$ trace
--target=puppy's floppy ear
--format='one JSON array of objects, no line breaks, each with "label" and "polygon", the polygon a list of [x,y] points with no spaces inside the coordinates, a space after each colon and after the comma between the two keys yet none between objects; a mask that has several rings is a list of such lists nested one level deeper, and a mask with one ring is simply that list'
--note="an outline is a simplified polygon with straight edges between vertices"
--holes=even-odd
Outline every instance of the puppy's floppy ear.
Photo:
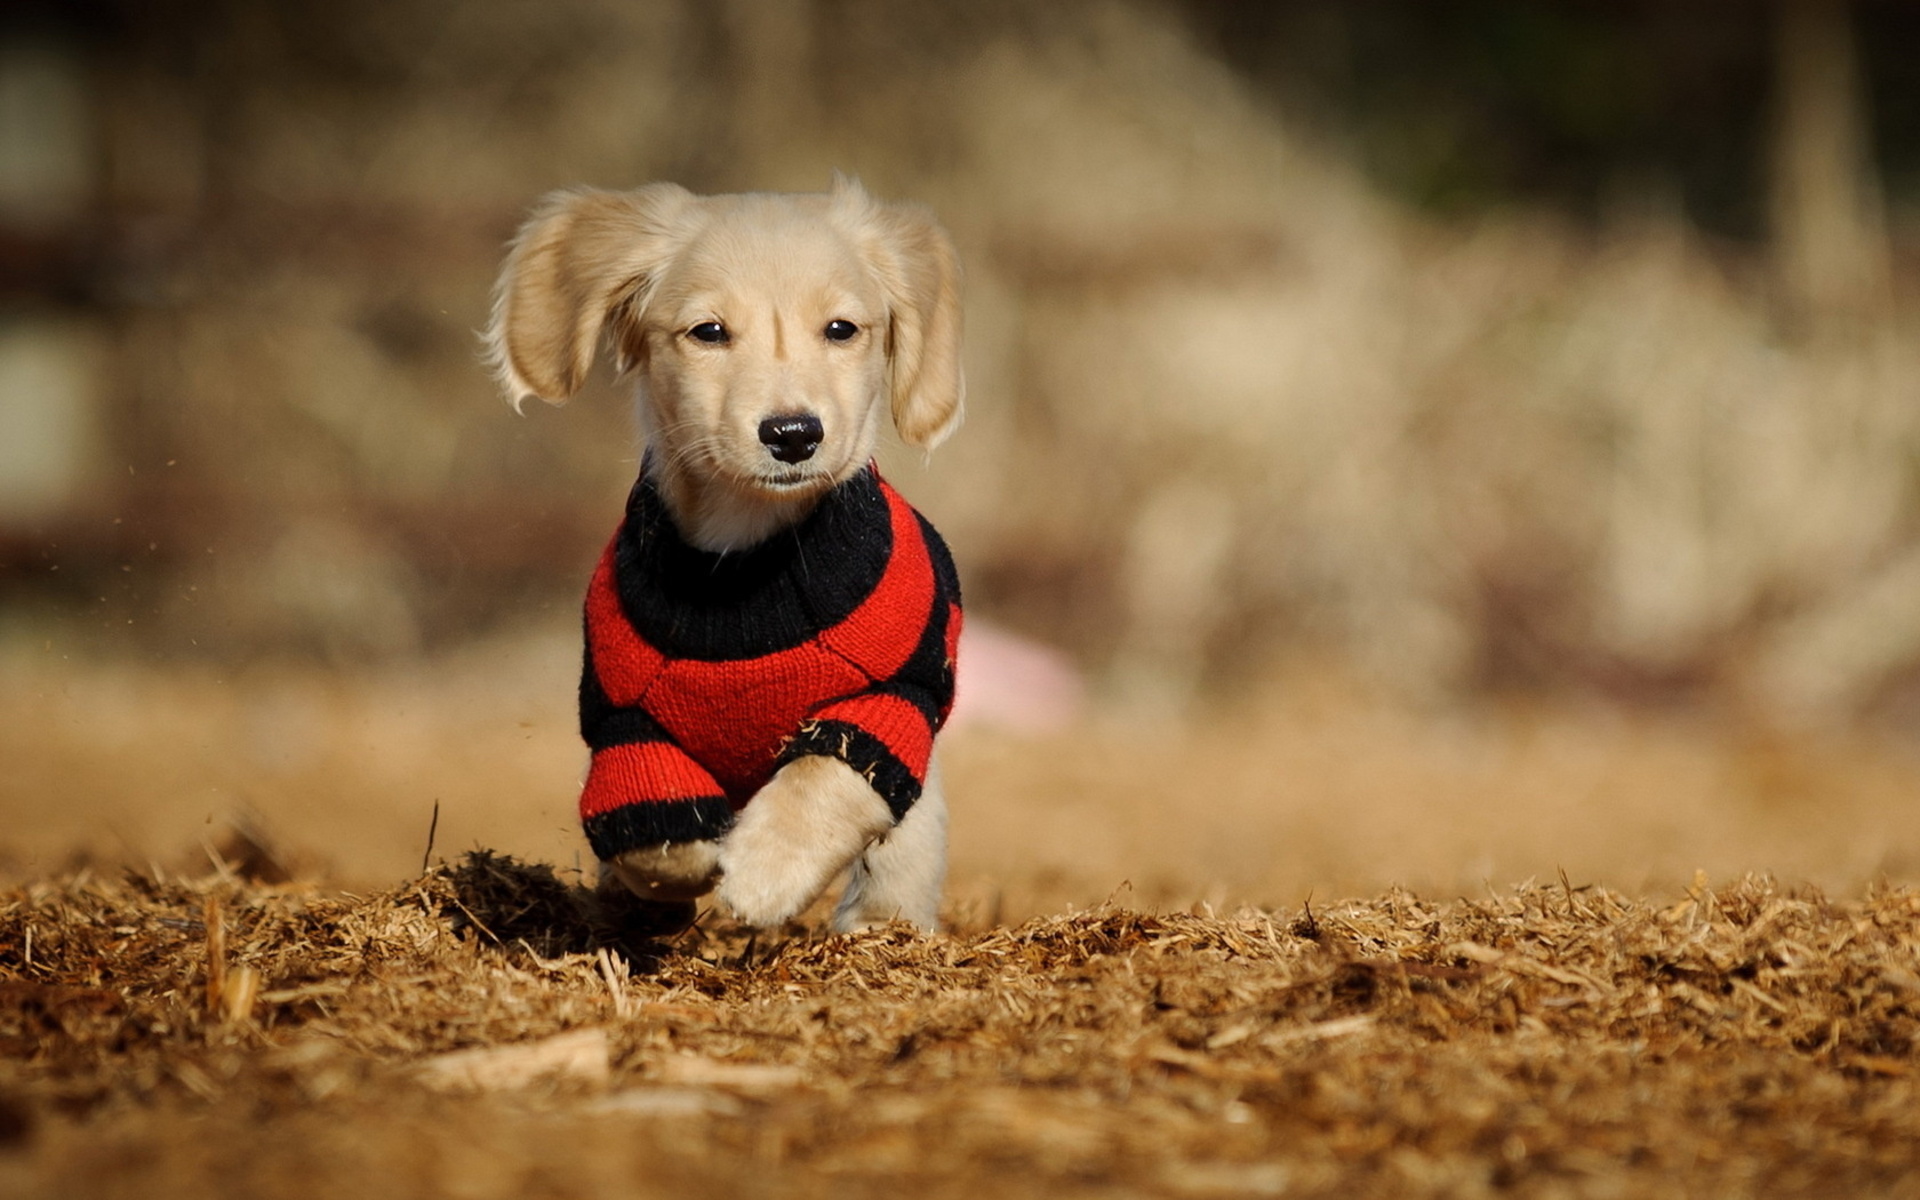
[{"label": "puppy's floppy ear", "polygon": [[512,244],[496,288],[491,322],[486,338],[494,373],[516,408],[529,395],[558,405],[579,390],[588,376],[602,328],[613,321],[619,367],[625,371],[640,355],[642,346],[634,323],[654,279],[688,235],[697,197],[675,184],[657,183],[627,193],[578,188],[552,193],[541,201]]},{"label": "puppy's floppy ear", "polygon": [[959,260],[949,237],[926,208],[911,204],[882,204],[873,200],[857,182],[836,176],[832,195],[834,211],[844,220],[884,289],[889,307],[887,336],[892,413],[899,435],[910,445],[931,450],[953,432],[963,416],[964,383],[960,359],[961,323]]}]

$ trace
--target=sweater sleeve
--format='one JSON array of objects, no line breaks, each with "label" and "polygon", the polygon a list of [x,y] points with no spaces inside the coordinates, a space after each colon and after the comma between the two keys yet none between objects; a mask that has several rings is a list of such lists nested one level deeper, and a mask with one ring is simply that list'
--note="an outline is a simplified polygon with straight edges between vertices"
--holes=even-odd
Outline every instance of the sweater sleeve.
[{"label": "sweater sleeve", "polygon": [[599,858],[607,861],[626,851],[663,844],[718,838],[731,826],[735,814],[721,787],[711,774],[688,755],[642,707],[619,707],[609,700],[597,674],[590,645],[583,668],[580,701],[581,732],[591,751],[591,763],[580,801],[580,813],[590,845]]},{"label": "sweater sleeve", "polygon": [[915,514],[933,567],[933,597],[926,621],[910,655],[896,672],[857,692],[833,699],[816,708],[782,749],[780,764],[808,755],[825,755],[843,760],[871,783],[898,821],[921,795],[930,763],[934,738],[953,707],[958,639],[962,620],[958,579],[948,549],[931,526]]}]

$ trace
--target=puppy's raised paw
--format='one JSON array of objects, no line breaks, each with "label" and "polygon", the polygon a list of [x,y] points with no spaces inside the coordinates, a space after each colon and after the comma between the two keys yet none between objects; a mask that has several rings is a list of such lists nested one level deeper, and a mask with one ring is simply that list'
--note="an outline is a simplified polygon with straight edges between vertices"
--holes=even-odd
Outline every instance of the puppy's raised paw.
[{"label": "puppy's raised paw", "polygon": [[763,928],[780,925],[798,914],[830,881],[832,872],[821,876],[811,871],[795,869],[796,865],[777,856],[748,853],[729,857],[726,872],[717,891],[717,897],[727,910],[749,925]]},{"label": "puppy's raised paw", "polygon": [[717,894],[719,901],[746,923],[762,927],[779,924],[797,915],[893,821],[887,806],[860,775],[838,759],[810,756],[789,763],[748,803],[720,848],[719,863],[722,875]]}]

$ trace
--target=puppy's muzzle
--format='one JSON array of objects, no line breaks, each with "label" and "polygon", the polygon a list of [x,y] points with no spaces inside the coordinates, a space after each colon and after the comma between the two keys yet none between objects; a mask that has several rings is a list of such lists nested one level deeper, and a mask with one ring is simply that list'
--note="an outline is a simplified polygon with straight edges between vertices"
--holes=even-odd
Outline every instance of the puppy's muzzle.
[{"label": "puppy's muzzle", "polygon": [[758,437],[777,461],[792,464],[810,459],[816,452],[824,436],[823,425],[817,416],[796,414],[771,417],[763,421],[758,428]]}]

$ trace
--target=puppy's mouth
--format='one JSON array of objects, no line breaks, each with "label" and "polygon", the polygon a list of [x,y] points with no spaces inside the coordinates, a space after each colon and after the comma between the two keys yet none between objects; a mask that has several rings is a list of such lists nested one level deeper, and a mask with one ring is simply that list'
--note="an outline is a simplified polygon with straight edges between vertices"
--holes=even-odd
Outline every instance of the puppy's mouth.
[{"label": "puppy's mouth", "polygon": [[830,473],[811,467],[803,469],[792,468],[764,470],[755,473],[749,481],[751,485],[766,492],[787,495],[830,489],[836,482]]}]

